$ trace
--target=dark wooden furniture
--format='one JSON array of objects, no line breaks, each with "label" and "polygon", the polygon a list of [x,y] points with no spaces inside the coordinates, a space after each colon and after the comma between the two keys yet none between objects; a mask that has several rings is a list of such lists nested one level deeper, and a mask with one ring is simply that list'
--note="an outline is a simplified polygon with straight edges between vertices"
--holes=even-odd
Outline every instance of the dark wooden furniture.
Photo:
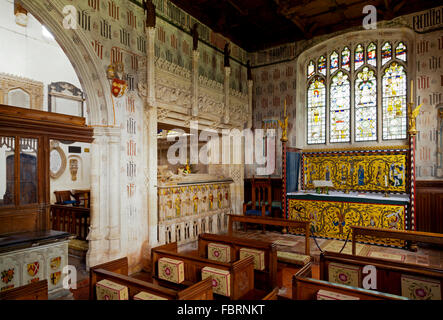
[{"label": "dark wooden furniture", "polygon": [[228,234],[231,235],[233,234],[233,226],[234,222],[241,222],[245,224],[247,223],[258,224],[270,225],[277,226],[281,226],[285,228],[298,228],[301,232],[305,234],[305,254],[310,256],[310,222],[308,221],[289,220],[277,218],[255,217],[250,217],[242,215],[236,215],[228,214]]},{"label": "dark wooden furniture", "polygon": [[[61,205],[69,204],[78,205],[79,201],[75,200],[74,195],[71,191],[67,190],[65,191],[54,191],[54,192],[56,199],[56,204]],[[75,201],[76,203],[73,202]]]},{"label": "dark wooden furniture", "polygon": [[[6,160],[14,162],[14,169],[7,178],[7,182],[9,190],[5,198],[11,202],[6,205],[0,204],[0,235],[32,231],[50,230],[50,180],[49,165],[50,139],[86,142],[93,142],[93,129],[86,126],[84,118],[77,117],[23,108],[0,105],[0,138],[11,144],[14,154],[13,160]],[[23,148],[30,151],[24,153]],[[32,161],[29,156],[36,157]]]},{"label": "dark wooden furniture", "polygon": [[210,278],[199,282],[181,291],[177,291],[140,280],[128,276],[128,258],[124,258],[108,262],[94,267],[90,269],[90,279],[89,288],[90,294],[89,296],[90,300],[96,300],[96,292],[95,287],[97,282],[106,279],[111,281],[128,287],[128,291],[129,299],[131,299],[140,292],[147,292],[164,298],[170,300],[212,300],[213,298],[212,283]]},{"label": "dark wooden furniture", "polygon": [[240,259],[240,248],[246,248],[264,251],[265,269],[263,270],[254,270],[254,286],[255,288],[267,291],[271,290],[277,286],[277,253],[276,246],[272,243],[255,240],[223,235],[211,234],[206,233],[204,234],[200,234],[198,240],[198,253],[200,257],[207,258],[208,246],[209,243],[217,243],[227,245],[231,247],[231,257],[230,261],[236,261]]},{"label": "dark wooden furniture", "polygon": [[2,292],[0,292],[0,300],[48,300],[48,280],[42,280]]},{"label": "dark wooden furniture", "polygon": [[[195,252],[195,255],[177,252],[177,242],[171,243],[151,249],[151,258],[153,269],[153,277],[161,286],[170,287],[176,289],[183,289],[201,280],[201,271],[204,266],[225,270],[230,272],[230,279],[231,293],[230,297],[226,297],[218,295],[213,296],[217,299],[244,300],[260,300],[268,296],[270,292],[254,288],[254,272],[253,257],[249,257],[241,260],[230,263],[226,263],[210,260],[200,257]],[[185,281],[181,284],[176,284],[158,279],[158,260],[163,257],[184,261]]]},{"label": "dark wooden furniture", "polygon": [[333,283],[327,281],[297,276],[293,276],[293,300],[317,300],[316,296],[319,290],[325,290],[358,298],[361,300],[408,300],[407,298],[400,296],[359,288]]},{"label": "dark wooden furniture", "polygon": [[7,252],[39,246],[66,240],[71,236],[69,233],[60,231],[48,230],[46,231],[36,231],[30,232],[18,233],[2,236],[0,238],[0,253]]},{"label": "dark wooden furniture", "polygon": [[416,181],[415,208],[415,226],[417,231],[439,233],[443,233],[443,181]]},{"label": "dark wooden furniture", "polygon": [[81,207],[75,207],[67,205],[51,205],[50,209],[50,213],[51,225],[53,230],[65,231],[70,233],[76,235],[78,240],[86,240],[89,231],[90,221],[90,209]]},{"label": "dark wooden furniture", "polygon": [[398,230],[391,230],[379,228],[365,227],[355,226],[351,226],[352,232],[352,254],[355,255],[356,253],[356,243],[359,237],[384,238],[397,239],[416,242],[420,242],[442,246],[443,246],[443,234],[432,233],[412,231]]},{"label": "dark wooden furniture", "polygon": [[[328,269],[331,263],[337,263],[350,266],[358,267],[361,273],[364,266],[371,265],[375,267],[377,271],[376,275],[377,279],[376,287],[378,291],[398,295],[402,295],[401,284],[401,275],[419,277],[435,280],[440,282],[440,287],[443,288],[443,270],[424,266],[393,261],[391,260],[381,259],[370,257],[357,256],[332,252],[323,252],[320,256],[320,280],[330,281]],[[362,276],[358,287],[362,287]]]},{"label": "dark wooden furniture", "polygon": [[[270,177],[271,191],[272,198],[271,209],[271,216],[281,218],[283,218],[282,198],[282,178],[276,178]],[[252,178],[244,179],[244,202],[247,203],[252,202]]]},{"label": "dark wooden furniture", "polygon": [[257,179],[253,178],[251,184],[252,184],[251,197],[251,201],[243,203],[243,215],[251,216],[250,215],[256,216],[260,216],[264,217],[269,216],[272,212],[272,193],[271,182],[270,178],[266,179]]},{"label": "dark wooden furniture", "polygon": [[80,206],[86,208],[90,208],[90,190],[73,190],[72,192],[74,197]]}]

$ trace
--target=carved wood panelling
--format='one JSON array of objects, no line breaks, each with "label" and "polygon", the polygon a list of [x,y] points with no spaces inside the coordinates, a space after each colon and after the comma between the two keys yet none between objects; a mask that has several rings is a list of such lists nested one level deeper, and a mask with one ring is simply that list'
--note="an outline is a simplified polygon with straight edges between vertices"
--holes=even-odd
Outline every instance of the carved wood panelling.
[{"label": "carved wood panelling", "polygon": [[20,89],[24,91],[29,94],[30,98],[30,109],[43,110],[43,101],[44,91],[43,86],[45,85],[41,82],[4,73],[0,73],[0,104],[8,105],[11,103],[8,99],[8,93],[13,90]]},{"label": "carved wood panelling", "polygon": [[416,181],[416,227],[418,231],[430,232],[443,233],[443,181]]}]

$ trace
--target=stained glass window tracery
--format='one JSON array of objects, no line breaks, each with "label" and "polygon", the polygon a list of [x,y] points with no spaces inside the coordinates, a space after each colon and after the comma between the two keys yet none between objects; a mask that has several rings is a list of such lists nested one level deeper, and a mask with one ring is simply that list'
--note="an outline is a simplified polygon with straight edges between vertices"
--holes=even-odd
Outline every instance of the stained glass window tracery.
[{"label": "stained glass window tracery", "polygon": [[308,126],[307,130],[308,136],[308,144],[314,144],[325,143],[326,139],[325,125],[326,121],[325,117],[326,107],[326,91],[325,82],[323,78],[316,76],[310,82],[308,88]]},{"label": "stained glass window tracery", "polygon": [[338,70],[339,66],[339,54],[335,51],[331,54],[330,59],[330,73],[332,74],[336,71]]},{"label": "stained glass window tracery", "polygon": [[332,79],[330,94],[330,142],[350,142],[350,83],[347,75],[340,71]]},{"label": "stained glass window tracery", "polygon": [[403,61],[406,61],[406,47],[404,43],[402,42],[400,42],[397,46],[395,52],[396,58]]},{"label": "stained glass window tracery", "polygon": [[392,59],[392,47],[390,43],[388,42],[386,42],[382,47],[381,51],[382,65],[384,65],[389,61]]},{"label": "stained glass window tracery", "polygon": [[345,47],[342,52],[341,54],[342,62],[342,68],[347,71],[350,71],[350,61],[351,53],[349,48],[347,47]]},{"label": "stained glass window tracery", "polygon": [[368,64],[369,64],[375,67],[377,65],[377,61],[376,56],[377,46],[372,42],[371,42],[368,47],[367,50],[367,60]]},{"label": "stained glass window tracery", "polygon": [[[313,58],[307,64],[307,144],[318,144],[348,142],[362,142],[395,139],[407,139],[407,111],[406,104],[407,78],[404,63],[407,57],[407,48],[405,42],[373,41],[362,43],[356,43],[352,56],[350,46],[345,46],[340,49],[331,51]],[[377,109],[381,102],[380,115]],[[354,62],[351,68],[351,55]]]},{"label": "stained glass window tracery", "polygon": [[362,45],[360,44],[358,44],[355,50],[355,57],[354,62],[355,70],[356,70],[361,67],[364,63],[364,49]]},{"label": "stained glass window tracery", "polygon": [[326,74],[326,67],[327,61],[325,57],[323,56],[321,56],[318,61],[318,72],[325,76]]},{"label": "stained glass window tracery", "polygon": [[357,74],[357,78],[355,82],[355,141],[372,141],[377,139],[377,81],[375,76],[375,72],[367,67],[364,67],[362,71]]},{"label": "stained glass window tracery", "polygon": [[313,61],[311,60],[309,63],[307,70],[307,75],[309,79],[313,74],[314,76],[315,70],[315,65]]},{"label": "stained glass window tracery", "polygon": [[383,85],[383,95],[382,99],[383,113],[383,140],[400,139],[406,139],[406,133],[407,123],[406,114],[406,101],[407,87],[406,74],[403,66],[393,61],[385,70],[382,83]]}]

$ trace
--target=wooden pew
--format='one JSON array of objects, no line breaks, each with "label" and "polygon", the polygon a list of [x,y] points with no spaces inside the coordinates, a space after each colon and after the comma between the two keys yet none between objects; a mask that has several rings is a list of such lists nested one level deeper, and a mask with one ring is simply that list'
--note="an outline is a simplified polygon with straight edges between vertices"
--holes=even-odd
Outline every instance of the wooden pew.
[{"label": "wooden pew", "polygon": [[96,266],[90,269],[90,300],[96,300],[96,292],[95,287],[98,282],[104,279],[126,286],[128,289],[129,299],[131,299],[137,294],[142,291],[163,297],[169,300],[213,300],[212,282],[209,278],[203,281],[200,281],[189,287],[183,290],[178,291],[163,287],[137,279],[128,276],[128,261],[127,257]]},{"label": "wooden pew", "polygon": [[0,293],[0,300],[48,300],[48,283],[46,279],[32,283],[19,287],[11,289]]},{"label": "wooden pew", "polygon": [[264,252],[265,268],[263,271],[259,270],[254,270],[254,287],[258,289],[269,291],[277,286],[277,254],[276,245],[272,243],[250,239],[241,238],[232,236],[205,233],[199,235],[198,244],[198,255],[203,258],[207,258],[208,244],[211,243],[216,243],[228,245],[231,247],[231,254],[230,261],[236,261],[240,259],[240,248],[246,248],[260,250]]},{"label": "wooden pew", "polygon": [[356,243],[359,237],[367,237],[396,239],[414,242],[419,242],[443,246],[443,234],[423,232],[412,231],[406,230],[392,230],[380,228],[367,227],[355,226],[351,226],[352,232],[352,254],[355,255],[356,253]]},{"label": "wooden pew", "polygon": [[310,221],[289,220],[277,218],[257,217],[240,215],[236,215],[228,214],[228,234],[232,236],[233,230],[233,226],[234,222],[250,223],[257,224],[278,226],[282,226],[285,228],[294,228],[303,229],[303,233],[305,234],[305,255],[310,255]]},{"label": "wooden pew", "polygon": [[354,269],[360,274],[359,279],[358,287],[362,287],[362,280],[365,275],[362,271],[364,266],[371,265],[376,268],[376,290],[396,295],[402,295],[402,276],[409,279],[414,278],[423,278],[429,281],[437,283],[440,288],[440,296],[443,296],[442,292],[443,284],[443,270],[424,266],[422,265],[411,264],[388,260],[370,257],[357,256],[332,252],[325,252],[320,255],[320,280],[330,281],[329,276],[329,267],[331,263],[345,265]]},{"label": "wooden pew", "polygon": [[303,277],[294,275],[293,280],[293,300],[317,300],[317,294],[319,290],[324,290],[357,298],[361,300],[408,300],[407,298],[395,295],[349,286],[333,283],[327,281]]},{"label": "wooden pew", "polygon": [[[260,300],[268,296],[269,292],[254,288],[254,272],[253,257],[249,257],[241,260],[230,263],[225,263],[206,259],[198,256],[198,252],[194,254],[178,253],[177,242],[171,243],[151,249],[151,259],[153,266],[153,278],[163,286],[175,288],[181,288],[186,287],[201,280],[201,270],[205,267],[210,267],[225,270],[230,272],[230,282],[231,292],[230,297],[224,297],[217,295],[218,299],[243,300]],[[158,278],[158,260],[163,257],[184,261],[185,281],[181,284],[177,284],[165,281]]]}]

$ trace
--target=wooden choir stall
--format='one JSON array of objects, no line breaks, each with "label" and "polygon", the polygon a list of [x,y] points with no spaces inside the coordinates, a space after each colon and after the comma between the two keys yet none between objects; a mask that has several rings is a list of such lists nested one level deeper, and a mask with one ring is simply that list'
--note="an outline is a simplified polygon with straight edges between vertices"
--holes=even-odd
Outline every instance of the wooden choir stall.
[{"label": "wooden choir stall", "polygon": [[0,291],[4,292],[34,283],[40,283],[44,280],[50,298],[68,293],[63,291],[63,269],[68,263],[68,241],[72,235],[68,232],[51,230],[50,207],[50,165],[49,161],[50,147],[50,139],[56,139],[66,141],[92,142],[92,128],[87,128],[84,118],[21,108],[0,105],[0,177],[1,181],[0,200]]}]

